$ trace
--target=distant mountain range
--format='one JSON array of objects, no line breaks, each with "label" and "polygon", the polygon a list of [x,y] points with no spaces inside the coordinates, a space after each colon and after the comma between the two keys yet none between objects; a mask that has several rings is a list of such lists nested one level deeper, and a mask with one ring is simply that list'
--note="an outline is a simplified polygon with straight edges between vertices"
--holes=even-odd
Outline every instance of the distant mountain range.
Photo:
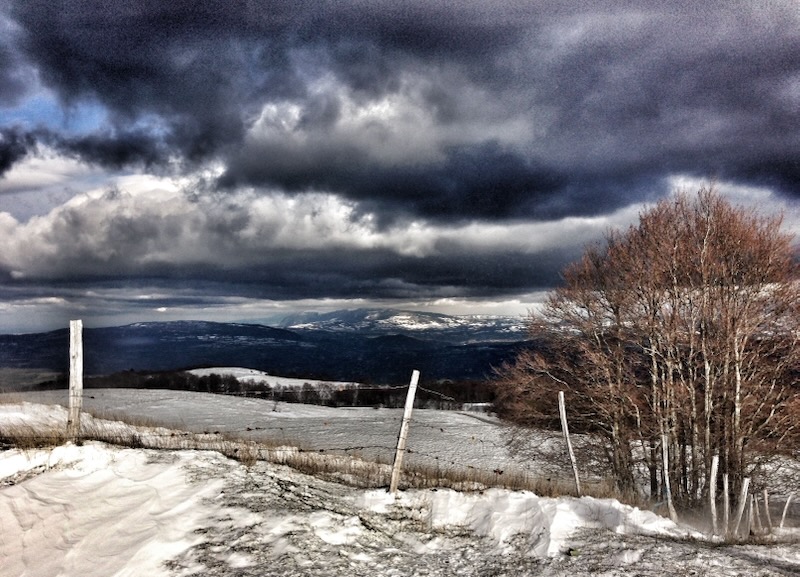
[{"label": "distant mountain range", "polygon": [[[438,314],[372,309],[360,309],[321,314],[309,313],[287,317],[276,327],[243,323],[217,323],[201,321],[149,322],[109,328],[84,328],[84,365],[86,374],[108,374],[127,370],[148,371],[176,370],[210,366],[240,366],[264,371],[275,375],[379,383],[403,383],[415,368],[430,380],[481,380],[491,375],[493,368],[512,358],[526,342],[522,319],[503,317],[457,317]],[[68,331],[63,329],[47,333],[0,336],[0,367],[37,369],[68,372]]]},{"label": "distant mountain range", "polygon": [[355,333],[366,335],[400,334],[462,344],[474,342],[500,342],[517,341],[525,337],[524,319],[518,317],[481,315],[459,316],[413,311],[404,311],[389,309],[356,309],[321,313],[307,312],[284,317],[278,327],[299,331],[307,330]]}]

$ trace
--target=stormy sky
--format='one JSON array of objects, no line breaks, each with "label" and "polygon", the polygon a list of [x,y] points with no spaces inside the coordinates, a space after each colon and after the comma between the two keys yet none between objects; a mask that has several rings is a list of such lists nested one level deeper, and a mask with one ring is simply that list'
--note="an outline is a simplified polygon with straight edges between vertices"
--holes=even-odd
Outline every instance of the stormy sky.
[{"label": "stormy sky", "polygon": [[2,0],[0,12],[0,333],[57,328],[73,317],[95,325],[177,318],[236,320],[265,318],[296,310],[324,310],[377,305],[461,313],[523,313],[559,282],[559,271],[611,227],[631,224],[647,205],[679,189],[693,190],[711,182],[735,203],[784,213],[787,230],[800,230],[800,10],[795,0],[750,3],[705,1],[612,2],[395,0],[275,1]]}]

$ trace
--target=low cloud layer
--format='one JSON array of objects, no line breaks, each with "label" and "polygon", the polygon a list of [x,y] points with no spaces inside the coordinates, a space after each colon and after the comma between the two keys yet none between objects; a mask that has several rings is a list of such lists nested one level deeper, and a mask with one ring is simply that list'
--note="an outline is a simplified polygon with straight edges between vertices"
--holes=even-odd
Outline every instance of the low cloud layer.
[{"label": "low cloud layer", "polygon": [[[229,282],[270,299],[505,296],[555,285],[559,269],[609,224],[635,218],[637,208],[669,193],[677,177],[766,191],[776,203],[792,207],[800,191],[800,12],[793,0],[756,4],[683,1],[579,4],[572,2],[352,2],[88,0],[68,7],[45,0],[9,0],[0,9],[0,233],[7,248],[0,257],[0,274],[6,287],[104,282]],[[49,181],[50,165],[72,167]]]},{"label": "low cloud layer", "polygon": [[[609,218],[565,219],[561,221],[504,225],[477,222],[461,226],[442,226],[426,221],[404,221],[387,228],[379,225],[375,216],[356,211],[356,205],[330,194],[260,195],[251,191],[219,195],[193,196],[166,180],[135,178],[137,190],[126,190],[126,178],[117,187],[80,195],[45,215],[20,222],[8,213],[0,213],[0,237],[5,241],[0,266],[8,281],[69,283],[88,278],[112,282],[167,278],[192,283],[206,280],[254,285],[251,291],[269,299],[344,297],[412,298],[419,297],[482,296],[546,286],[565,258],[578,255],[582,243],[596,238],[612,222]],[[615,217],[623,222],[632,216],[625,211]]]}]

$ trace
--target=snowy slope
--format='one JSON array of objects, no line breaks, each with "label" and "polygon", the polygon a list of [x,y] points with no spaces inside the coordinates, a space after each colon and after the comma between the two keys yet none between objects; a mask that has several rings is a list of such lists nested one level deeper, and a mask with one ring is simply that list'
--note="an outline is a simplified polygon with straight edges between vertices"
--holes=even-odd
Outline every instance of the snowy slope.
[{"label": "snowy slope", "polygon": [[0,478],[27,472],[30,477],[0,489],[0,560],[0,576],[107,575],[151,575],[166,574],[163,562],[202,542],[202,537],[193,532],[212,523],[212,509],[204,504],[205,500],[219,494],[224,484],[223,479],[206,479],[201,483],[192,483],[187,477],[187,468],[197,462],[219,462],[222,458],[213,454],[204,455],[188,452],[159,453],[133,450],[113,449],[97,444],[89,444],[83,447],[65,446],[48,452],[34,451],[24,454],[14,451],[0,452]]},{"label": "snowy slope", "polygon": [[14,470],[17,482],[0,487],[0,577],[60,575],[82,577],[195,575],[199,576],[424,575],[630,575],[662,576],[666,567],[680,575],[785,575],[800,571],[800,552],[795,545],[711,547],[690,539],[691,532],[653,514],[602,499],[542,499],[530,493],[493,490],[480,494],[463,494],[452,491],[406,491],[395,498],[381,490],[359,490],[323,481],[263,462],[249,468],[210,452],[119,449],[91,443],[80,447],[68,446],[50,451],[0,451],[0,481]]},{"label": "snowy slope", "polygon": [[[0,450],[0,576],[250,576],[373,575],[428,576],[625,575],[662,576],[666,570],[675,575],[763,576],[800,574],[800,532],[796,529],[785,531],[780,542],[764,545],[721,546],[707,542],[690,528],[610,499],[543,498],[532,493],[493,489],[474,494],[445,490],[410,490],[393,497],[384,490],[362,490],[318,479],[264,461],[248,467],[210,451],[161,451],[109,447],[95,442],[77,446],[68,445],[49,450]],[[136,391],[106,391],[99,400],[121,412],[177,412],[185,423],[195,422],[235,425],[233,398],[168,391],[140,391],[140,396],[124,396]],[[281,422],[346,435],[357,430],[342,423],[351,418],[363,429],[367,411],[280,405]],[[0,405],[0,428],[26,424],[37,427],[55,426],[67,419],[64,407],[16,401]],[[449,422],[441,411],[418,411],[435,418],[442,428],[455,427],[462,415]],[[497,423],[470,418],[473,434],[487,434]],[[258,406],[239,401],[239,418],[249,422]],[[476,459],[482,452],[463,444],[465,453]],[[425,446],[425,434],[416,443]],[[139,428],[142,436],[152,429]]]},{"label": "snowy slope", "polygon": [[215,374],[222,376],[232,376],[242,382],[248,382],[261,385],[267,385],[273,388],[279,387],[288,388],[301,388],[306,385],[314,386],[325,385],[332,388],[345,387],[360,385],[360,383],[349,382],[345,381],[324,381],[309,379],[303,379],[275,376],[259,370],[239,367],[213,367],[209,368],[195,369],[186,371],[199,377]]},{"label": "snowy slope", "polygon": [[[86,392],[83,403],[86,410],[102,414],[125,415],[191,431],[219,431],[252,439],[291,444],[316,450],[344,453],[392,462],[403,409],[335,408],[184,391],[137,389],[93,389]],[[536,454],[517,455],[510,451],[506,440],[507,428],[497,419],[474,413],[433,410],[415,410],[408,441],[411,453],[405,457],[408,464],[463,468],[477,468],[489,471],[502,470],[507,474],[516,471],[568,479],[570,474],[561,436],[553,433],[531,434],[531,441],[537,448]],[[38,403],[67,405],[67,391],[26,392],[24,399]]]}]

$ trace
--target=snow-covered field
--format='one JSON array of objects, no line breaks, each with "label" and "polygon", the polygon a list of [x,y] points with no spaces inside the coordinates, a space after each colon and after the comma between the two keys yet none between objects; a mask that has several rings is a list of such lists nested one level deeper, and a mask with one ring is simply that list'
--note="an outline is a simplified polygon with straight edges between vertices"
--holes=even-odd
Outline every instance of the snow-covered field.
[{"label": "snow-covered field", "polygon": [[333,389],[341,387],[364,386],[360,383],[340,381],[325,381],[306,379],[301,379],[271,375],[265,372],[253,369],[236,367],[215,367],[211,368],[194,369],[187,372],[199,377],[208,376],[212,374],[216,374],[222,376],[234,376],[238,381],[276,388],[280,387],[287,388],[301,388],[306,385],[315,386],[325,385]]},{"label": "snow-covered field", "polygon": [[[724,546],[708,542],[691,528],[612,500],[538,497],[532,493],[493,489],[475,494],[448,490],[407,490],[393,498],[383,489],[364,490],[324,481],[264,461],[248,467],[210,451],[129,449],[89,443],[54,448],[0,451],[0,576],[247,575],[438,575],[570,575],[796,575],[800,574],[800,533],[787,529],[775,544]],[[332,409],[172,391],[87,390],[86,404],[106,411],[184,424],[196,429],[225,429],[270,434],[282,427],[293,437],[341,445],[345,435],[361,431],[350,447],[370,437],[370,429],[396,432],[398,410]],[[433,456],[443,429],[453,438],[468,436],[447,450],[454,459],[473,462],[494,455],[496,462],[514,466],[516,456],[501,451],[503,427],[489,418],[437,411],[416,411],[417,445]],[[0,428],[25,423],[46,426],[65,422],[65,409],[46,393],[0,405]],[[469,440],[485,437],[491,442],[491,449]]]},{"label": "snow-covered field", "polygon": [[[183,430],[227,433],[250,439],[297,446],[319,451],[342,453],[387,462],[393,459],[403,409],[335,408],[185,391],[125,389],[92,389],[85,391],[83,403],[85,409],[93,413],[149,420]],[[509,451],[505,438],[506,428],[496,419],[480,413],[431,410],[415,410],[409,433],[407,463],[432,466],[525,472],[558,476],[568,479],[570,475],[561,437],[555,433],[537,437],[538,456],[521,459]],[[43,391],[10,397],[48,405],[69,403],[67,391]]]}]

